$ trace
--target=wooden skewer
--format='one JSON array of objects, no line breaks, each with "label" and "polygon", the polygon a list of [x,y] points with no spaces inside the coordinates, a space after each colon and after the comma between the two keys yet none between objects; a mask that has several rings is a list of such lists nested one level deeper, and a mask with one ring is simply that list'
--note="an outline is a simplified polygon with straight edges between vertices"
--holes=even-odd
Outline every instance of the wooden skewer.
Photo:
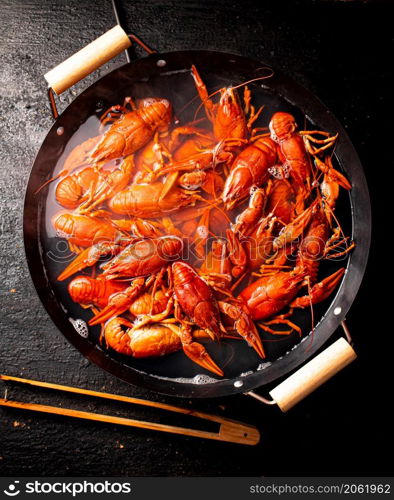
[{"label": "wooden skewer", "polygon": [[249,445],[256,445],[261,438],[257,428],[248,424],[194,410],[157,402],[130,397],[100,392],[79,388],[21,378],[5,375],[0,375],[0,380],[17,382],[35,386],[118,401],[153,407],[184,414],[219,423],[219,433],[211,432],[132,419],[82,411],[45,405],[8,400],[0,397],[0,406],[4,406],[41,412],[61,415],[103,422],[148,429],[203,438]]}]

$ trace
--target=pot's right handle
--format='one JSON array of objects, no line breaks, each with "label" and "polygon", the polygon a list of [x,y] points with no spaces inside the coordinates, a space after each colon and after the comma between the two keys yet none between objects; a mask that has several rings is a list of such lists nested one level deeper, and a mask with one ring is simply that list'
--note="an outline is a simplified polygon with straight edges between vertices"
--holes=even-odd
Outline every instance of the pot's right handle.
[{"label": "pot's right handle", "polygon": [[307,396],[347,365],[353,361],[357,356],[350,344],[343,338],[339,338],[336,342],[322,352],[269,392],[274,401],[269,401],[253,392],[249,392],[248,394],[268,404],[277,404],[282,411],[286,412],[296,404]]}]

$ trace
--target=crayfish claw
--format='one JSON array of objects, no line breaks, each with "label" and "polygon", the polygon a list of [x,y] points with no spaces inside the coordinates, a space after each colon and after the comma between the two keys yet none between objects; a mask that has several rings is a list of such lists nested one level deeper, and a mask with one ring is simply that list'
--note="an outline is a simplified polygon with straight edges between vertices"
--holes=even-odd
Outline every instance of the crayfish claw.
[{"label": "crayfish claw", "polygon": [[212,372],[223,377],[224,373],[217,365],[206,350],[204,346],[196,342],[192,342],[187,344],[183,344],[183,351],[192,361],[201,366],[207,370]]},{"label": "crayfish claw", "polygon": [[128,288],[124,291],[113,294],[110,298],[107,306],[98,314],[97,314],[87,323],[92,326],[102,323],[116,316],[118,316],[129,309],[135,298],[143,291],[145,282],[144,278],[136,278]]},{"label": "crayfish claw", "polygon": [[248,345],[254,349],[259,356],[263,359],[266,357],[261,338],[253,322],[249,319],[245,313],[240,318],[235,324],[236,330],[248,344]]},{"label": "crayfish claw", "polygon": [[230,318],[235,320],[234,326],[238,334],[251,346],[263,360],[265,357],[265,353],[261,339],[259,334],[253,321],[245,311],[239,306],[227,302],[219,301],[219,309]]},{"label": "crayfish claw", "polygon": [[77,272],[81,271],[87,267],[90,267],[97,263],[100,258],[101,257],[110,253],[115,254],[119,252],[121,248],[120,245],[108,243],[104,242],[105,243],[100,243],[83,250],[66,268],[57,278],[58,281],[62,281],[68,278]]},{"label": "crayfish claw", "polygon": [[89,320],[88,325],[90,326],[94,326],[101,323],[104,323],[112,318],[115,318],[119,313],[120,315],[123,311],[122,310],[115,306],[108,306],[103,309],[103,310],[96,314],[95,315],[94,317]]}]

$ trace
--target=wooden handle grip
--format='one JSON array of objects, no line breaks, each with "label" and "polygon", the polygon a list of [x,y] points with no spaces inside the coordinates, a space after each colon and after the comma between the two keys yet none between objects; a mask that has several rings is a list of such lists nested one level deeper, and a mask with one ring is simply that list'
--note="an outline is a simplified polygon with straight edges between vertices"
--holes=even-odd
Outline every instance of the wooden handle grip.
[{"label": "wooden handle grip", "polygon": [[333,344],[280,384],[270,392],[271,396],[283,412],[287,411],[347,365],[357,357],[354,350],[344,338],[340,338]]},{"label": "wooden handle grip", "polygon": [[58,96],[60,94],[121,52],[127,49],[131,44],[129,37],[119,25],[117,25],[63,62],[45,74],[44,76],[49,85]]}]

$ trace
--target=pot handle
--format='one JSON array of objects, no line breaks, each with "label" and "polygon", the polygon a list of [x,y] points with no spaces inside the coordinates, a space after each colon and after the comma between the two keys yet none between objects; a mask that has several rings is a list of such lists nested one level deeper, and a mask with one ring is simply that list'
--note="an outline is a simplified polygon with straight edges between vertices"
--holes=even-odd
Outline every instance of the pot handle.
[{"label": "pot handle", "polygon": [[59,95],[81,80],[117,55],[126,50],[130,47],[133,41],[137,42],[147,53],[154,53],[155,51],[151,49],[141,40],[137,36],[132,34],[128,35],[118,24],[111,29],[76,53],[45,74],[44,77],[48,83],[48,91],[52,112],[56,120],[58,114],[54,98],[54,94]]},{"label": "pot handle", "polygon": [[345,339],[341,337],[333,344],[318,355],[268,393],[274,399],[270,401],[251,391],[245,394],[252,396],[261,401],[268,404],[277,404],[282,411],[286,412],[295,405],[350,363],[357,357],[356,353],[349,343]]},{"label": "pot handle", "polygon": [[70,57],[48,72],[44,76],[49,86],[58,96],[62,93],[76,83],[104,64],[117,55],[131,46],[131,42],[128,36],[120,26],[117,25]]}]

